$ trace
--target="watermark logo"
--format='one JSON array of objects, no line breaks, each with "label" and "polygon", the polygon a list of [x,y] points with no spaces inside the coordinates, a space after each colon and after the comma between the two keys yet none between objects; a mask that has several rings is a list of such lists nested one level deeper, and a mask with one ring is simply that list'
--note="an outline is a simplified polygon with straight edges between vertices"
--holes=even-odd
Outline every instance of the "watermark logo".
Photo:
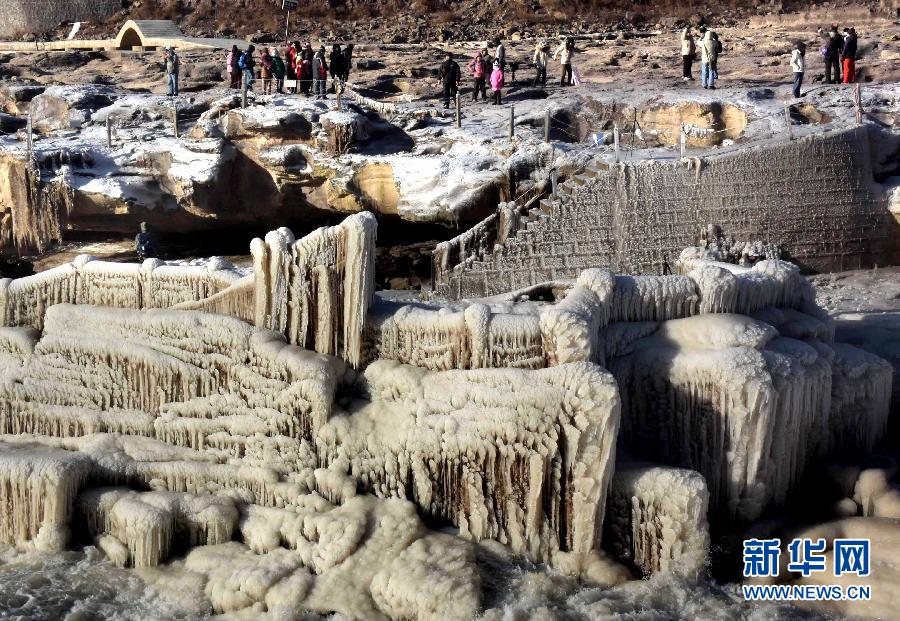
[{"label": "watermark logo", "polygon": [[744,567],[743,572],[744,577],[777,577],[779,571],[780,549],[780,539],[750,539],[744,541],[743,548]]},{"label": "watermark logo", "polygon": [[[832,548],[833,554],[829,557],[826,539],[795,538],[787,546],[787,572],[806,578],[814,574],[827,572],[830,558],[833,577],[852,576],[865,577],[870,575],[870,539],[835,539]],[[759,601],[862,601],[871,599],[871,585],[805,584],[742,585],[744,599]],[[748,539],[743,542],[743,577],[748,578],[778,578],[781,568],[781,539]]]}]

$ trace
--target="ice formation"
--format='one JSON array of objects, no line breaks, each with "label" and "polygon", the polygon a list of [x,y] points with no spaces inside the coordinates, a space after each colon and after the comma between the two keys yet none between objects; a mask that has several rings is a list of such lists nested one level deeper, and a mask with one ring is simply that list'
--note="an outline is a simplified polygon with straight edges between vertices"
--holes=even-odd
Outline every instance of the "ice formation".
[{"label": "ice formation", "polygon": [[[12,509],[0,517],[0,542],[64,549],[76,511],[85,527],[73,535],[91,539],[117,563],[146,569],[165,564],[174,551],[191,549],[185,562],[160,571],[184,572],[216,612],[302,609],[368,618],[469,619],[479,605],[478,573],[469,541],[494,540],[529,558],[590,579],[616,581],[624,574],[600,554],[601,532],[609,549],[641,574],[675,571],[694,576],[705,571],[710,525],[752,521],[768,507],[786,502],[811,464],[826,455],[869,451],[886,432],[891,396],[891,364],[864,349],[835,340],[834,324],[814,303],[813,293],[794,265],[765,259],[748,268],[722,262],[708,251],[687,250],[678,262],[682,275],[632,277],[585,269],[557,303],[506,304],[472,301],[445,307],[373,300],[375,221],[367,213],[298,240],[285,228],[253,241],[254,274],[246,275],[217,260],[204,267],[106,264],[85,257],[40,275],[0,284],[4,310],[0,341],[0,503]],[[898,492],[869,474],[850,493],[866,515],[895,515]],[[455,525],[460,538],[428,532],[415,510]],[[652,463],[615,463],[617,445]]]},{"label": "ice formation", "polygon": [[703,477],[696,471],[645,464],[620,462],[616,466],[608,503],[604,537],[605,543],[616,556],[646,575],[664,571],[696,578],[705,572],[710,541],[706,515],[709,497]]},{"label": "ice formation", "polygon": [[346,218],[339,226],[321,228],[297,241],[287,228],[271,232],[263,240],[255,239],[251,245],[256,281],[255,324],[286,335],[290,342],[323,353],[339,355],[355,366],[359,366],[366,315],[374,293],[374,243],[377,222],[372,214],[365,212]]}]

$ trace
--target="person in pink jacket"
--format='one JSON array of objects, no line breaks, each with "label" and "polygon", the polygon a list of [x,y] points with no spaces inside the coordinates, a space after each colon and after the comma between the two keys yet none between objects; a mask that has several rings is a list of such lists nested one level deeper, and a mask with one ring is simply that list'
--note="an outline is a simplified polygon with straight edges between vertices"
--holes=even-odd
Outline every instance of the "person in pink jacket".
[{"label": "person in pink jacket", "polygon": [[492,105],[501,105],[501,90],[504,85],[504,74],[499,61],[495,61],[493,65],[493,70],[490,76],[490,82],[493,98]]}]

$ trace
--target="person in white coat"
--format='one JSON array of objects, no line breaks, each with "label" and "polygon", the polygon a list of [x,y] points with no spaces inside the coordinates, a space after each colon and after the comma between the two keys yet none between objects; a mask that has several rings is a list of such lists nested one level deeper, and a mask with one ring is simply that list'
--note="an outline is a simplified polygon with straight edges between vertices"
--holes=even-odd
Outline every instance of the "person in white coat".
[{"label": "person in white coat", "polygon": [[790,64],[793,75],[793,94],[795,98],[801,98],[801,90],[805,69],[805,60],[806,44],[798,41],[791,53]]},{"label": "person in white coat", "polygon": [[553,59],[559,58],[562,71],[560,86],[571,86],[573,77],[572,66],[572,60],[575,50],[575,42],[573,37],[568,37],[561,42],[559,46],[554,52]]},{"label": "person in white coat", "polygon": [[717,42],[714,37],[714,33],[710,30],[706,30],[703,34],[700,40],[701,64],[701,86],[705,89],[715,89],[715,68],[717,56]]}]

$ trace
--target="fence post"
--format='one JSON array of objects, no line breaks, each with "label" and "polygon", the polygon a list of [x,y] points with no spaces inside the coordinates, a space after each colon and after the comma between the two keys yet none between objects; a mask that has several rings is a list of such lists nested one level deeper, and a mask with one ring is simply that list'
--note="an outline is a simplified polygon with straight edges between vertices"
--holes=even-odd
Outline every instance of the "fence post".
[{"label": "fence post", "polygon": [[790,116],[790,112],[789,103],[785,100],[784,106],[784,110],[786,125],[787,127],[788,139],[792,141],[793,140],[792,129],[792,124]]},{"label": "fence post", "polygon": [[174,136],[176,139],[179,138],[178,123],[178,116],[177,105],[173,97],[173,126]]},{"label": "fence post", "polygon": [[614,138],[615,160],[618,163],[620,160],[619,128],[617,122],[614,126],[613,136]]},{"label": "fence post", "polygon": [[514,105],[510,105],[509,128],[509,137],[511,140],[514,136],[514,120],[515,116]]},{"label": "fence post", "polygon": [[342,92],[342,87],[340,84],[336,86],[336,110],[341,111],[342,106],[341,102]]},{"label": "fence post", "polygon": [[107,144],[108,148],[112,149],[112,124],[111,115],[108,114],[106,118],[106,128]]},{"label": "fence post", "polygon": [[685,156],[686,146],[686,132],[684,123],[682,122],[680,126],[679,140],[680,148],[680,156],[683,160]]},{"label": "fence post", "polygon": [[26,141],[28,156],[29,160],[31,160],[33,153],[33,136],[32,138],[33,129],[32,116],[30,111],[27,118],[26,131]]},{"label": "fence post", "polygon": [[856,121],[858,127],[862,125],[863,111],[861,97],[861,85],[858,81],[854,87],[854,100],[856,111]]},{"label": "fence post", "polygon": [[554,168],[551,171],[551,178],[550,176],[551,184],[551,191],[553,196],[555,197],[557,193],[558,181],[558,169]]},{"label": "fence post", "polygon": [[457,91],[455,98],[455,110],[456,124],[457,128],[461,128],[461,110],[460,95]]},{"label": "fence post", "polygon": [[[247,108],[247,83],[246,74],[242,78],[241,101],[242,108]],[[298,90],[299,93],[299,87]]]},{"label": "fence post", "polygon": [[550,142],[550,125],[551,119],[550,112],[549,108],[546,108],[544,118],[544,142]]}]

